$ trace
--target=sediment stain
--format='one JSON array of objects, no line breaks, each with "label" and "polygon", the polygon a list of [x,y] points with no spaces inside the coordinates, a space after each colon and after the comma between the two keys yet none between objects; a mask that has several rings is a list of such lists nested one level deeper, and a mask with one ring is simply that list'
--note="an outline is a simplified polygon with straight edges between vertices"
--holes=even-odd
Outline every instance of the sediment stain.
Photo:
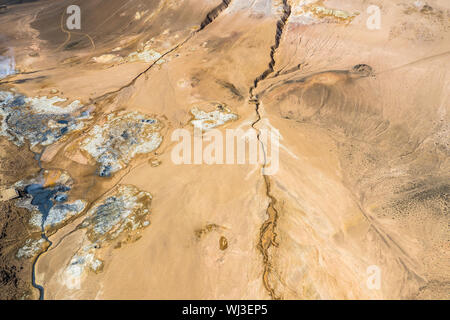
[{"label": "sediment stain", "polygon": [[219,225],[212,223],[211,224],[207,224],[207,225],[201,228],[194,231],[194,233],[197,239],[201,239],[202,238],[207,234],[213,231],[222,229],[223,227]]}]

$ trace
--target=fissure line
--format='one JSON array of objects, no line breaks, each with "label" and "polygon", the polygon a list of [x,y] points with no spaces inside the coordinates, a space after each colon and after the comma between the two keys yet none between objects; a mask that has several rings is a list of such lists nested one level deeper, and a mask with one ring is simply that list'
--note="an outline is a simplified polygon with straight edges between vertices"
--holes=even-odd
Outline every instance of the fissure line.
[{"label": "fissure line", "polygon": [[277,22],[277,25],[274,44],[270,47],[270,61],[266,70],[255,79],[253,85],[249,90],[250,102],[254,104],[257,118],[251,125],[257,132],[257,137],[263,151],[264,159],[262,170],[266,191],[266,195],[269,199],[269,203],[266,210],[267,218],[260,228],[260,232],[258,248],[263,257],[263,267],[264,267],[262,280],[265,287],[272,299],[281,299],[270,282],[270,276],[273,271],[273,265],[269,249],[278,246],[276,239],[276,227],[279,214],[277,210],[277,200],[272,194],[270,177],[265,174],[265,168],[267,164],[267,158],[264,144],[260,138],[261,132],[256,126],[261,120],[260,107],[261,104],[258,95],[253,94],[259,83],[259,82],[267,78],[267,76],[274,72],[274,68],[276,63],[275,58],[275,54],[280,44],[285,25],[291,13],[291,7],[287,0],[283,0],[283,13],[281,17]]}]

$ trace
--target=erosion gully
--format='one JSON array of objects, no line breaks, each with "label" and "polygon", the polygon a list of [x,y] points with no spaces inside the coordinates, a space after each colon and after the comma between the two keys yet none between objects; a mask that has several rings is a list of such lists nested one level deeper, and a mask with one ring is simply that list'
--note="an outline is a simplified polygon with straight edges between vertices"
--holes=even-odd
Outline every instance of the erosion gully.
[{"label": "erosion gully", "polygon": [[286,23],[291,13],[291,7],[287,0],[283,0],[283,13],[281,17],[277,22],[275,38],[274,44],[270,47],[270,60],[268,66],[254,81],[253,85],[249,90],[249,102],[254,104],[257,118],[251,125],[257,132],[257,138],[261,145],[263,151],[264,159],[262,167],[262,172],[266,190],[266,195],[269,199],[269,203],[266,210],[267,218],[260,228],[260,232],[258,248],[263,257],[263,283],[265,288],[268,292],[272,299],[282,299],[275,291],[275,289],[270,282],[270,275],[273,269],[273,264],[269,250],[271,246],[276,247],[278,246],[277,240],[276,227],[279,215],[277,208],[277,200],[272,193],[270,177],[264,173],[267,165],[267,160],[265,147],[260,137],[261,132],[256,126],[261,120],[261,116],[259,108],[261,104],[258,96],[253,93],[257,89],[259,82],[267,78],[270,74],[274,72],[274,68],[276,63],[274,56],[280,44]]}]

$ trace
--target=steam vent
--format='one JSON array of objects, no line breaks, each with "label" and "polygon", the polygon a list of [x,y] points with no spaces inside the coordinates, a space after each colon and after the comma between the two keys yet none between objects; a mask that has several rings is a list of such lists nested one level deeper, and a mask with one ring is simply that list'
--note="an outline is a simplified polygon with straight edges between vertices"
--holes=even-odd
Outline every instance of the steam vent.
[{"label": "steam vent", "polygon": [[450,167],[450,0],[171,0],[0,0],[0,300],[132,299],[161,300],[347,300],[450,299],[450,224],[449,211]]}]

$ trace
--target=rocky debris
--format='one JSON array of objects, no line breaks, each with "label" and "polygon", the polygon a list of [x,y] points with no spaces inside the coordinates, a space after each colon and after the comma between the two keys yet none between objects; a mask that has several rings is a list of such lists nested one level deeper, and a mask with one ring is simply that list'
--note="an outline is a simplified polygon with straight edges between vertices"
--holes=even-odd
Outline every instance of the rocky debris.
[{"label": "rocky debris", "polygon": [[151,41],[147,41],[142,48],[130,53],[127,57],[123,57],[118,54],[111,54],[113,53],[104,54],[100,56],[92,58],[92,61],[102,64],[120,63],[135,62],[146,62],[144,63],[156,62],[159,64],[164,63],[164,60],[160,60],[163,55],[151,48]]},{"label": "rocky debris", "polygon": [[86,230],[85,238],[81,247],[73,256],[63,273],[65,285],[70,289],[74,289],[78,288],[83,276],[87,270],[99,272],[103,269],[103,262],[99,257],[101,254],[100,250],[109,247],[112,241],[116,240],[115,248],[119,248],[124,243],[133,239],[133,233],[137,233],[137,230],[147,227],[150,223],[148,219],[152,197],[150,193],[142,191],[131,185],[121,185],[117,187],[107,196],[94,205],[88,212],[84,220],[79,227]]},{"label": "rocky debris", "polygon": [[202,130],[206,130],[214,128],[222,125],[229,121],[233,121],[238,119],[238,115],[231,112],[231,110],[224,106],[220,104],[216,105],[216,110],[210,112],[206,112],[195,107],[190,111],[194,118],[191,121],[191,123],[194,127]]},{"label": "rocky debris", "polygon": [[360,14],[357,12],[351,13],[346,11],[332,8],[329,8],[324,5],[323,0],[299,0],[301,1],[296,1],[297,3],[293,5],[293,17],[295,21],[304,24],[327,23],[342,23],[347,24],[351,23],[354,18]]},{"label": "rocky debris", "polygon": [[148,192],[140,191],[136,187],[127,185],[120,185],[112,194],[89,210],[87,214],[86,219],[82,222],[81,227],[86,228],[88,236],[92,242],[116,239],[120,235],[126,230],[135,230],[147,226],[149,222],[147,218],[152,197]]},{"label": "rocky debris", "polygon": [[0,299],[5,300],[9,299],[10,300],[29,299],[31,296],[30,291],[28,290],[26,281],[24,281],[26,273],[24,267],[17,263],[13,264],[3,264],[3,262],[0,266],[0,285],[2,289],[0,292]]},{"label": "rocky debris", "polygon": [[41,251],[42,251],[46,241],[46,240],[42,238],[37,240],[31,239],[27,239],[23,247],[20,248],[17,252],[16,257],[20,259],[25,258],[29,259],[33,257]]},{"label": "rocky debris", "polygon": [[95,272],[101,271],[103,266],[103,262],[95,258],[92,247],[85,247],[80,249],[79,253],[74,255],[66,268],[63,273],[63,281],[67,288],[72,289],[80,289],[81,283],[82,278],[87,270],[91,270]]},{"label": "rocky debris", "polygon": [[82,105],[77,99],[65,107],[61,107],[55,104],[65,102],[66,99],[55,96],[50,98],[42,97],[29,98],[23,95],[5,91],[0,91],[0,112],[1,120],[0,135],[4,136],[15,143],[18,146],[22,146],[27,140],[32,147],[38,145],[47,146],[57,141],[66,134],[73,131],[82,129],[85,126],[83,121],[90,118],[88,111],[82,111]]},{"label": "rocky debris", "polygon": [[[142,50],[138,50],[129,54],[125,59],[127,62],[131,62],[140,61],[148,63],[150,62],[154,62],[161,58],[162,55],[158,52],[150,48],[151,42],[146,42]],[[159,60],[158,63],[162,63],[165,61]]]},{"label": "rocky debris", "polygon": [[16,255],[18,250],[23,246],[22,239],[26,239],[30,233],[27,222],[30,214],[25,208],[17,208],[13,203],[17,200],[0,201],[0,289],[0,300],[11,299],[27,299],[32,298],[32,293],[30,289],[30,279],[32,260],[23,258],[18,259]]},{"label": "rocky debris", "polygon": [[114,173],[126,167],[128,164],[136,155],[149,153],[157,149],[162,141],[162,137],[159,131],[162,127],[160,122],[145,115],[138,112],[129,112],[127,113],[113,113],[108,115],[104,124],[100,125],[96,125],[88,132],[87,137],[83,139],[80,143],[81,150],[85,152],[99,164],[98,175],[104,177],[109,177]]},{"label": "rocky debris", "polygon": [[[19,208],[15,204],[18,200],[14,194],[20,195],[20,188],[16,188],[12,186],[17,180],[24,179],[30,176],[34,176],[39,169],[33,153],[28,150],[21,149],[3,137],[0,137],[0,182],[1,186],[8,196],[0,201],[0,296],[0,300],[11,299],[29,299],[34,297],[30,284],[30,279],[32,263],[32,259],[18,259],[16,256],[17,252],[23,245],[24,240],[28,238],[32,232],[32,227],[27,223],[31,216],[31,212],[24,208]],[[6,200],[6,199],[14,196],[14,199]]]}]

